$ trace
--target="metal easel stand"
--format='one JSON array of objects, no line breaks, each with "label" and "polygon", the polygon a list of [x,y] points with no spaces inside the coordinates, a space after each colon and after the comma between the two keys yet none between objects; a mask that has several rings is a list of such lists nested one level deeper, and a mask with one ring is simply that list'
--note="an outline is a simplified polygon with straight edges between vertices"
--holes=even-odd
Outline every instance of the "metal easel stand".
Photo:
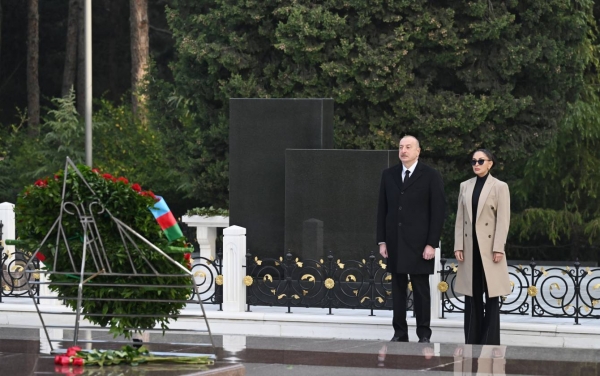
[{"label": "metal easel stand", "polygon": [[[191,271],[186,268],[129,226],[113,216],[103,204],[73,162],[67,157],[65,165],[60,213],[53,225],[30,258],[25,269],[27,273],[38,273],[46,275],[65,275],[74,282],[53,282],[45,278],[35,281],[26,278],[30,296],[33,301],[52,352],[61,352],[52,345],[56,342],[69,342],[63,338],[50,338],[49,329],[74,329],[72,344],[91,343],[135,344],[130,341],[118,340],[80,339],[80,330],[109,330],[98,326],[86,326],[82,321],[87,317],[101,317],[122,318],[129,317],[166,318],[171,322],[178,319],[200,319],[206,329],[167,329],[163,323],[160,329],[150,328],[123,328],[131,332],[146,331],[178,332],[190,334],[208,334],[211,343],[175,343],[179,345],[206,346],[215,354],[215,345],[201,297]],[[198,304],[202,314],[188,314],[158,315],[146,313],[84,312],[83,305],[86,300],[150,303],[169,303]],[[108,298],[86,297],[85,290],[98,287],[108,287],[116,289],[149,289],[164,288],[189,290],[188,296],[195,296],[194,300],[162,299],[158,296],[150,299],[145,298],[113,297]],[[94,214],[104,214],[102,220],[111,220],[116,227],[128,259],[128,268],[114,269],[103,243]],[[76,204],[65,200],[69,167],[80,178],[96,199],[91,202]],[[76,267],[73,251],[63,225],[63,218],[68,215],[77,216],[82,227],[83,243],[80,266]],[[54,264],[44,270],[36,270],[30,265],[51,236],[56,236],[53,251]],[[40,290],[43,285],[51,286],[77,286],[77,296],[70,297],[46,295],[33,296],[31,286],[38,284]],[[181,274],[163,273],[149,261],[145,254],[149,250],[162,256],[160,264],[171,263],[181,270]],[[65,302],[77,300],[75,312],[48,310],[49,305],[40,305],[38,299],[42,301],[52,300]],[[75,316],[73,326],[65,325],[48,325],[44,319],[44,315],[66,315]],[[69,257],[72,270],[57,270],[57,257]],[[132,255],[143,260],[145,267],[151,273],[138,271],[133,262]],[[150,277],[164,282],[160,284],[149,284],[139,280]],[[111,282],[110,278],[128,278],[128,283]],[[165,344],[165,342],[144,342],[144,344]],[[101,275],[103,281],[94,280]],[[190,280],[191,284],[184,283],[186,278]],[[140,249],[140,245],[145,246],[145,250]],[[172,284],[165,281],[177,281]],[[204,356],[208,354],[197,354]]]}]

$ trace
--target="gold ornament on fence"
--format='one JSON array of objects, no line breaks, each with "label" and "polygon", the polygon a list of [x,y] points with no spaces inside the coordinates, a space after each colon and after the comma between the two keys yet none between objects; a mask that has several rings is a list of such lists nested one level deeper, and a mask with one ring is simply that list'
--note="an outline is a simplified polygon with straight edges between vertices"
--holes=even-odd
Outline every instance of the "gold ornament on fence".
[{"label": "gold ornament on fence", "polygon": [[412,282],[408,282],[408,287],[409,291],[413,292],[411,291],[413,291]]},{"label": "gold ornament on fence", "polygon": [[445,293],[448,289],[449,287],[447,282],[446,281],[442,281],[440,282],[439,282],[437,287],[440,292]]},{"label": "gold ornament on fence", "polygon": [[335,286],[335,282],[331,278],[327,278],[324,283],[324,284],[327,289],[331,289]]},{"label": "gold ornament on fence", "polygon": [[215,279],[215,283],[220,286],[222,286],[224,281],[224,279],[223,275],[217,275]]},{"label": "gold ornament on fence", "polygon": [[250,276],[246,276],[243,278],[243,282],[245,286],[250,287],[253,283],[253,278]]},{"label": "gold ornament on fence", "polygon": [[194,273],[194,277],[203,278],[207,277],[206,276],[205,273],[201,271],[198,271]]},{"label": "gold ornament on fence", "polygon": [[527,290],[528,295],[532,297],[535,297],[538,293],[538,288],[535,286],[529,286]]}]

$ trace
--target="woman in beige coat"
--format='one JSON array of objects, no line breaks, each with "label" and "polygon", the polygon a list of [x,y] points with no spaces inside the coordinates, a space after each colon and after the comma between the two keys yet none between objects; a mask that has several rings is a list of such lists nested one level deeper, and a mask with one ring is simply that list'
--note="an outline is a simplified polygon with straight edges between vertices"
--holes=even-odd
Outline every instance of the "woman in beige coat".
[{"label": "woman in beige coat", "polygon": [[[500,345],[499,297],[511,294],[511,287],[504,250],[510,224],[510,197],[508,185],[492,176],[489,172],[495,164],[495,158],[489,150],[479,149],[473,155],[471,163],[476,176],[460,184],[455,230],[455,256],[459,264],[454,290],[465,295],[465,344],[477,344]],[[485,293],[485,303],[483,298]]]}]

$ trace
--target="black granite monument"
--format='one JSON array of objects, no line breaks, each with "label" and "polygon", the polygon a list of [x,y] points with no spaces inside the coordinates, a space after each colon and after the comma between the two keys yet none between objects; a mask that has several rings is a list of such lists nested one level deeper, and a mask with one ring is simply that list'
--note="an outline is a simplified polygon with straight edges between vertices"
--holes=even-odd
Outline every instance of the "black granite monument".
[{"label": "black granite monument", "polygon": [[347,260],[351,259],[358,260],[366,259],[372,250],[378,256],[378,248],[375,240],[377,204],[381,174],[384,169],[399,163],[398,151],[340,150],[286,150],[285,205],[285,248],[291,250],[294,255],[301,255],[301,259],[324,259],[331,249],[335,259]]},{"label": "black granite monument", "polygon": [[229,147],[230,209],[230,224],[247,228],[247,245],[251,253],[266,257],[279,257],[284,254],[285,182],[285,149],[333,149],[333,107],[334,103],[332,99],[230,99],[230,143]]}]

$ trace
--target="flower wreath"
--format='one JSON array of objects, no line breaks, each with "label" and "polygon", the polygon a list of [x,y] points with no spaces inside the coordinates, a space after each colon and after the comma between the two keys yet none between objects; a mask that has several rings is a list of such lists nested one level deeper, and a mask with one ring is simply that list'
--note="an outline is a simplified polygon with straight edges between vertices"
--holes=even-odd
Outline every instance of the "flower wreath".
[{"label": "flower wreath", "polygon": [[[132,284],[131,276],[110,276],[101,274],[86,284],[83,291],[82,312],[87,320],[103,327],[110,326],[110,332],[116,336],[121,334],[130,339],[132,332],[153,328],[158,325],[167,330],[168,316],[178,315],[192,291],[193,280],[189,278],[168,278],[157,276],[135,276],[135,283],[142,285],[188,285],[190,289],[162,287],[126,287]],[[64,201],[79,205],[98,201],[114,216],[166,252],[176,261],[191,268],[191,257],[183,248],[187,246],[183,238],[169,242],[149,209],[155,204],[157,197],[152,191],[145,190],[137,183],[130,184],[127,178],[114,176],[86,166],[77,166],[85,181],[69,168]],[[37,249],[60,214],[64,173],[62,169],[51,178],[39,179],[32,185],[26,187],[18,197],[15,212],[17,220],[17,232],[25,247],[31,250]],[[62,214],[62,223],[73,261],[68,257],[65,243],[59,240],[57,258],[55,254],[57,236],[50,236],[36,255],[51,271],[55,263],[57,271],[74,273],[70,274],[49,273],[50,289],[58,294],[58,298],[64,300],[66,305],[76,310],[77,285],[73,281],[78,281],[83,247],[82,226],[77,216]],[[100,211],[93,215],[113,273],[132,273],[131,261],[138,274],[154,274],[144,257],[158,269],[161,274],[185,274],[177,264],[166,261],[163,255],[141,242],[136,243],[143,257],[135,257],[136,253],[130,250],[131,262],[115,224],[105,212]],[[86,259],[86,272],[97,272],[89,253]],[[96,286],[102,284],[123,284],[125,287]],[[136,314],[153,314],[159,317],[141,317]],[[134,299],[137,301],[125,301],[117,299]],[[169,301],[156,303],[156,299]],[[86,182],[96,195],[86,186]]]}]

